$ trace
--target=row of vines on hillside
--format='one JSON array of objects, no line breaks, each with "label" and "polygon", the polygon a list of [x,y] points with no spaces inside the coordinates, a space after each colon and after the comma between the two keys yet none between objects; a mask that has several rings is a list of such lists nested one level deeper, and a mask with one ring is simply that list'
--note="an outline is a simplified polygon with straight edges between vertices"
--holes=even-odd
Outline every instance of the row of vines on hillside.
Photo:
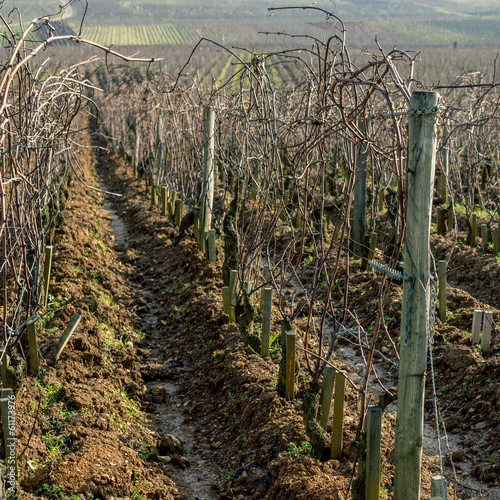
[{"label": "row of vines on hillside", "polygon": [[[275,290],[278,309],[284,321],[303,331],[301,348],[311,380],[310,391],[317,391],[321,374],[327,362],[331,362],[337,335],[350,335],[362,348],[366,365],[364,380],[355,387],[360,396],[358,433],[362,427],[366,408],[372,357],[378,335],[385,336],[394,349],[390,359],[398,362],[398,324],[386,325],[386,317],[400,317],[388,298],[396,286],[390,274],[374,281],[378,296],[378,311],[358,312],[350,304],[350,281],[353,270],[367,264],[370,236],[379,233],[375,260],[384,262],[395,277],[404,254],[407,186],[407,112],[411,91],[422,87],[413,77],[420,54],[397,49],[353,56],[347,46],[347,33],[341,20],[327,13],[328,19],[337,27],[337,33],[325,42],[315,39],[307,49],[260,53],[235,51],[225,48],[234,66],[233,74],[215,88],[189,74],[189,61],[176,79],[164,73],[146,75],[116,67],[112,73],[98,72],[91,77],[111,94],[99,102],[105,127],[117,147],[136,160],[140,171],[159,190],[161,185],[178,194],[192,209],[200,204],[203,167],[202,106],[211,106],[216,112],[216,167],[218,182],[212,222],[225,241],[226,250],[236,248],[236,254],[224,263],[224,283],[229,284],[229,270],[237,267],[240,282],[237,312],[241,332],[256,351],[260,341],[253,327],[257,314],[252,297],[262,289],[262,267],[268,265],[272,273],[267,284]],[[479,207],[488,214],[493,226],[498,224],[499,141],[498,118],[499,95],[495,83],[487,83],[487,75],[467,74],[446,86],[437,86],[444,97],[435,110],[440,124],[439,177],[447,192],[439,200],[450,215],[449,219],[458,235],[457,215],[463,212],[470,216]],[[380,383],[382,392],[390,399],[394,394]],[[368,182],[362,195],[355,190],[362,182]],[[326,441],[317,443],[320,455],[327,447]],[[294,77],[278,81],[277,75],[288,73]]]}]

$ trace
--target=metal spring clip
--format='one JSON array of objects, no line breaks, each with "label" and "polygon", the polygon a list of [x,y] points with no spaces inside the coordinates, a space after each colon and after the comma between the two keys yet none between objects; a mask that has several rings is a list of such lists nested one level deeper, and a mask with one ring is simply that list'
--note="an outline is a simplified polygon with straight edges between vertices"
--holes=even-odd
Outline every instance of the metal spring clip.
[{"label": "metal spring clip", "polygon": [[407,275],[399,271],[392,269],[385,265],[377,261],[369,260],[368,262],[372,267],[381,272],[398,281],[404,282],[405,281],[413,282],[414,280],[413,275]]}]

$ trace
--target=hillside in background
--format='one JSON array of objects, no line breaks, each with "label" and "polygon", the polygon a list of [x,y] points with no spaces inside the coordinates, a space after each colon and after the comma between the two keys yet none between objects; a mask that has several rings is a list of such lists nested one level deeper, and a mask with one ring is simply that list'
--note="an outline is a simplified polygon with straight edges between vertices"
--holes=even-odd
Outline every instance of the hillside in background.
[{"label": "hillside in background", "polygon": [[[101,43],[118,45],[191,44],[204,35],[222,43],[235,43],[274,44],[280,39],[276,36],[258,34],[263,31],[313,35],[321,39],[332,35],[336,30],[334,22],[325,22],[325,15],[319,12],[298,10],[269,13],[268,8],[289,5],[309,5],[309,2],[300,2],[257,0],[250,2],[242,0],[213,0],[209,2],[198,0],[89,0],[84,26],[83,34]],[[500,11],[495,0],[479,0],[472,2],[461,0],[447,0],[436,2],[417,0],[339,0],[335,2],[321,1],[315,5],[338,15],[346,24],[352,44],[362,46],[372,44],[376,34],[383,44],[443,45],[452,46],[455,42],[461,46],[468,46],[479,43],[491,47],[498,47]],[[20,12],[23,23],[37,16],[58,12],[60,3],[56,0],[41,1],[31,0],[6,0],[0,12],[18,25]],[[73,30],[77,31],[84,12],[84,2],[75,2],[70,4],[62,17]]]}]

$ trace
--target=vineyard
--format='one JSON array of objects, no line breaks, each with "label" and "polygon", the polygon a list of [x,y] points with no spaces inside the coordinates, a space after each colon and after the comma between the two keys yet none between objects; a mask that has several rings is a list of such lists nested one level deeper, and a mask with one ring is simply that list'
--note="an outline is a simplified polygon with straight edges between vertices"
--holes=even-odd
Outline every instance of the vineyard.
[{"label": "vineyard", "polygon": [[[3,15],[5,55],[0,86],[2,165],[0,181],[1,315],[1,486],[7,498],[98,499],[196,498],[435,499],[499,498],[500,350],[499,336],[500,222],[499,90],[491,48],[445,52],[424,53],[376,42],[373,51],[360,51],[348,43],[351,28],[336,13],[314,6],[297,8],[304,24],[289,23],[295,8],[275,6],[269,13],[290,25],[280,36],[295,41],[261,49],[225,45],[222,38],[238,36],[238,28],[199,30],[186,23],[98,22],[100,18],[159,15],[161,7],[181,8],[175,0],[142,4],[118,1],[95,5],[82,29],[70,16],[85,16],[85,5],[71,1],[71,12],[13,27]],[[177,45],[166,58],[158,46],[146,57],[127,56],[110,45],[146,47],[161,44]],[[292,29],[314,23],[327,26],[325,39]],[[417,33],[437,39],[435,26],[423,20]],[[484,39],[489,39],[488,2],[477,8],[485,18]],[[482,68],[458,73],[464,58]],[[453,35],[443,24],[438,30],[444,41]],[[186,17],[199,5],[187,1]],[[200,7],[202,20],[215,7]]]}]

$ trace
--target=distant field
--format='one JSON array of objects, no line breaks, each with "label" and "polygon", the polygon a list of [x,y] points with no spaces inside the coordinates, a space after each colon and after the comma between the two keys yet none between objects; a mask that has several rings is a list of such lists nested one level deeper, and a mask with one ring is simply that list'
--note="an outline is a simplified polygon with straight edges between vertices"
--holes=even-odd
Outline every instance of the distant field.
[{"label": "distant field", "polygon": [[[193,44],[203,35],[227,44],[266,44],[279,42],[296,43],[294,39],[261,35],[258,31],[281,32],[310,35],[322,39],[331,35],[335,28],[332,21],[325,23],[325,15],[319,12],[299,10],[276,11],[270,16],[268,8],[294,4],[288,0],[122,0],[90,0],[85,19],[84,36],[93,37],[98,43],[120,45],[142,45],[149,44],[166,45]],[[372,46],[375,35],[385,44],[449,45],[455,42],[462,44],[485,44],[498,47],[500,32],[500,10],[498,0],[441,0],[437,2],[426,0],[338,0],[334,3],[326,0],[320,0],[314,5],[334,12],[348,25],[348,41],[355,46]],[[60,2],[53,0],[6,0],[0,8],[0,13],[5,17],[16,7],[10,16],[14,26],[19,25],[19,11],[24,24],[34,17],[49,13],[57,13]],[[63,16],[70,28],[77,30],[84,11],[82,3],[76,2],[69,7]],[[308,5],[312,2],[297,2],[296,5]]]}]

